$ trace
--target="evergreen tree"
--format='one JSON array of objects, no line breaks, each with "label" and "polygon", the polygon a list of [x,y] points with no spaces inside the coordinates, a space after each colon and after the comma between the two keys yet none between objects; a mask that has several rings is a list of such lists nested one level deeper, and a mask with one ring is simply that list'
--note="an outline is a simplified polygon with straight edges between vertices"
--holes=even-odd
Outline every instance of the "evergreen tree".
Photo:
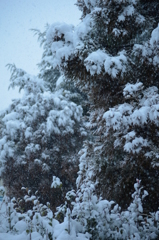
[{"label": "evergreen tree", "polygon": [[157,210],[158,204],[159,181],[158,174],[158,106],[159,102],[158,98],[159,42],[159,26],[158,28],[159,17],[158,13],[159,5],[158,1],[128,0],[115,0],[111,1],[93,0],[78,0],[77,5],[82,12],[82,22],[76,27],[64,23],[51,25],[47,30],[44,46],[47,50],[45,53],[45,61],[50,64],[53,68],[62,70],[67,79],[72,79],[81,91],[85,92],[89,99],[90,107],[89,126],[92,130],[92,135],[85,147],[83,151],[86,152],[84,162],[89,162],[90,156],[93,167],[86,172],[81,162],[80,171],[81,179],[85,179],[89,174],[90,170],[93,182],[96,182],[96,191],[104,197],[115,200],[124,208],[126,200],[129,205],[131,197],[131,189],[133,189],[133,183],[136,178],[141,178],[143,184],[150,193],[151,199],[149,196],[145,202],[147,210]]},{"label": "evergreen tree", "polygon": [[[38,189],[40,198],[43,203],[50,202],[52,209],[58,206],[64,199],[66,192],[75,187],[75,181],[77,176],[78,166],[78,161],[76,156],[79,150],[82,145],[83,137],[86,133],[81,123],[82,111],[82,107],[70,100],[76,94],[64,89],[64,77],[58,78],[53,92],[49,91],[44,81],[40,78],[28,74],[21,69],[17,69],[14,65],[10,65],[11,73],[11,82],[10,87],[18,86],[19,90],[23,90],[23,97],[19,99],[15,99],[3,114],[1,130],[1,138],[0,142],[2,166],[1,168],[4,185],[7,189],[7,194],[12,197],[21,197],[23,194],[21,190],[22,187],[27,187],[34,192]],[[52,177],[58,176],[62,183],[62,188],[51,189]]]}]

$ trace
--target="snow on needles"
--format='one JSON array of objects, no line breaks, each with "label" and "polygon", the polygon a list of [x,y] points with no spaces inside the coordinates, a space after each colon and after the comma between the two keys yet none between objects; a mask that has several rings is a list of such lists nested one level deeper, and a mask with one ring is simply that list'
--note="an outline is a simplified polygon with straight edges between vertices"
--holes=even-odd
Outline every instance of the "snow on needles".
[{"label": "snow on needles", "polygon": [[[44,60],[50,64],[55,68],[63,65],[64,59],[66,65],[67,60],[71,59],[71,57],[75,55],[85,47],[82,41],[85,37],[90,32],[93,27],[92,16],[88,14],[83,20],[77,27],[74,27],[65,23],[56,23],[50,26],[51,27],[47,30],[46,37],[46,41],[45,43],[48,47],[50,49],[44,58]],[[104,68],[105,73],[109,74],[111,77],[116,78],[119,73],[124,73],[126,70],[127,57],[124,51],[118,53],[118,55],[113,57],[107,53],[103,50],[98,49],[98,50],[91,53],[85,58],[84,63],[88,72],[89,70],[91,75],[100,74]],[[52,52],[52,56],[50,56],[49,52]]]},{"label": "snow on needles", "polygon": [[[124,141],[123,149],[127,152],[139,153],[143,147],[147,147],[145,151],[146,151],[145,156],[151,151],[151,141],[144,137],[138,135],[134,129],[132,132],[132,127],[143,126],[143,128],[145,124],[149,124],[154,123],[158,128],[159,124],[159,96],[157,87],[150,87],[143,90],[143,85],[140,81],[135,84],[127,84],[123,90],[123,94],[127,99],[132,98],[131,103],[120,104],[110,109],[104,113],[103,118],[105,119],[106,129],[106,136],[112,128],[116,137],[114,144],[115,147],[122,142],[122,138]],[[141,89],[143,97],[140,96]],[[136,101],[138,101],[138,105],[136,105]],[[122,131],[122,137],[120,136]]]},{"label": "snow on needles", "polygon": [[91,75],[98,74],[100,74],[104,67],[105,72],[113,78],[116,78],[119,72],[120,72],[124,73],[126,69],[125,65],[127,61],[127,59],[123,52],[120,52],[119,55],[120,56],[112,57],[103,51],[101,50],[97,50],[96,52],[92,52],[85,60],[85,64],[87,71],[90,71]]}]

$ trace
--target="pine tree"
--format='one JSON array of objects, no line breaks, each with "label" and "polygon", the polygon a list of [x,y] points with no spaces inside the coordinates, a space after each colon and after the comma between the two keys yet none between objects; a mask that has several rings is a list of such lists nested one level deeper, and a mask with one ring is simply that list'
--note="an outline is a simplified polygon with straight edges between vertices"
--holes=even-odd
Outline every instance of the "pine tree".
[{"label": "pine tree", "polygon": [[[49,27],[46,32],[46,39],[44,45],[46,49],[45,61],[50,64],[53,68],[61,70],[65,75],[67,79],[72,79],[80,90],[86,93],[88,97],[90,105],[89,126],[92,130],[92,135],[89,140],[85,145],[84,152],[86,151],[84,162],[88,162],[91,155],[91,160],[93,164],[92,168],[87,170],[91,175],[93,169],[92,179],[96,183],[96,191],[104,197],[115,200],[123,207],[129,205],[131,197],[131,192],[133,188],[133,183],[136,178],[140,178],[152,197],[148,197],[145,203],[148,211],[156,210],[158,206],[158,137],[158,89],[159,51],[159,26],[158,28],[159,17],[158,13],[159,5],[158,1],[128,0],[115,0],[111,1],[93,0],[78,0],[77,5],[82,12],[82,22],[76,27],[66,24],[54,24]],[[89,174],[84,168],[80,169],[81,179],[85,179]],[[90,153],[87,149],[91,149]],[[150,181],[146,181],[149,177]]]}]

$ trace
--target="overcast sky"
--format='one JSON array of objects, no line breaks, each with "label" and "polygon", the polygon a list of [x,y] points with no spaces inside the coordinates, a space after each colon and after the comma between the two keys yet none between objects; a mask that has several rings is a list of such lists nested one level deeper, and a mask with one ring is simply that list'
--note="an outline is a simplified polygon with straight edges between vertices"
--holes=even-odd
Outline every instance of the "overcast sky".
[{"label": "overcast sky", "polygon": [[42,49],[40,49],[39,44],[36,37],[33,32],[28,29],[36,28],[43,31],[46,24],[47,23],[51,24],[57,21],[71,23],[75,25],[79,24],[80,13],[75,5],[76,0],[0,0],[0,65],[0,110],[2,110],[8,106],[11,102],[11,99],[15,98],[19,96],[17,91],[8,90],[10,74],[5,65],[9,63],[15,63],[16,66],[23,69],[29,73],[33,74],[37,74],[38,70],[36,64],[40,61],[42,53]]}]

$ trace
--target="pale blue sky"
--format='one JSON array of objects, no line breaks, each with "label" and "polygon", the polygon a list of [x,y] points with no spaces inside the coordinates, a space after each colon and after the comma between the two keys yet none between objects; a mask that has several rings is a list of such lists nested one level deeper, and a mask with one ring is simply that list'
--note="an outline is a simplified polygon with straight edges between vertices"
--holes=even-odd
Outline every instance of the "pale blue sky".
[{"label": "pale blue sky", "polygon": [[2,110],[8,106],[11,102],[11,99],[18,97],[18,93],[15,89],[14,91],[10,90],[8,91],[9,80],[10,74],[7,70],[5,66],[8,63],[15,63],[17,67],[21,68],[28,72],[32,74],[37,74],[38,70],[36,65],[40,60],[42,53],[42,49],[40,49],[36,36],[28,29],[35,28],[39,29],[43,31],[46,24],[47,23],[51,24],[57,21],[71,23],[75,25],[79,23],[80,13],[75,5],[76,0],[0,0],[0,43],[0,110]]}]

